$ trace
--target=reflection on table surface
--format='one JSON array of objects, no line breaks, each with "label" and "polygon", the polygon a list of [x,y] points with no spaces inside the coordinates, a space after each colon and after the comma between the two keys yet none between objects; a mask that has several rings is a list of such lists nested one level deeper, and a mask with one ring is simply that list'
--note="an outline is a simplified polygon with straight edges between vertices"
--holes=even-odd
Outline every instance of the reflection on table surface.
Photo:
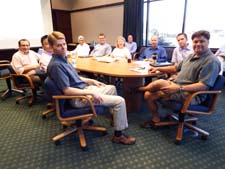
[{"label": "reflection on table surface", "polygon": [[141,77],[154,76],[158,75],[154,73],[154,74],[148,72],[149,67],[149,62],[143,61],[133,61],[130,63],[127,62],[123,60],[118,60],[114,62],[108,63],[98,61],[93,58],[95,57],[91,57],[87,58],[76,58],[76,66],[75,66],[77,70],[82,71],[105,75],[109,76],[122,77]]}]

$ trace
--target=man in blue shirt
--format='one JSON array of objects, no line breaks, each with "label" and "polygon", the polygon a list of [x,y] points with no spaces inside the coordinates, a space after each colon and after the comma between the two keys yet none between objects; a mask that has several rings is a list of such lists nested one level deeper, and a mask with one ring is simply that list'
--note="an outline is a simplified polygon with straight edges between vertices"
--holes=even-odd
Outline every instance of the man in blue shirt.
[{"label": "man in blue shirt", "polygon": [[[64,34],[60,32],[55,31],[48,36],[49,45],[53,48],[53,56],[48,66],[47,71],[48,76],[52,79],[59,89],[66,95],[87,95],[92,97],[94,104],[102,105],[108,107],[113,116],[114,127],[115,131],[112,140],[112,142],[124,144],[134,144],[136,140],[134,137],[127,136],[122,133],[122,130],[126,129],[128,126],[127,118],[126,105],[124,98],[118,96],[115,86],[111,85],[106,85],[98,81],[88,78],[80,77],[77,72],[72,65],[67,62],[66,54],[67,52],[67,46]],[[86,103],[82,102],[82,100],[73,99],[70,104],[75,107],[82,107],[86,106]]]},{"label": "man in blue shirt", "polygon": [[90,55],[93,56],[97,56],[95,57],[102,56],[103,56],[111,54],[112,50],[112,48],[110,44],[106,43],[106,38],[104,34],[102,33],[101,32],[98,36],[98,42],[99,42],[96,46],[95,45],[93,50],[92,50]]},{"label": "man in blue shirt", "polygon": [[128,35],[127,39],[126,46],[129,50],[132,56],[133,56],[134,52],[135,53],[137,49],[137,43],[133,41],[133,37],[130,33],[130,35]]},{"label": "man in blue shirt", "polygon": [[158,45],[158,43],[159,41],[157,36],[153,35],[151,38],[151,46],[147,48],[140,54],[139,59],[142,60],[147,60],[151,62],[153,62],[154,61],[152,57],[154,55],[156,55],[156,61],[159,62],[166,62],[167,60],[167,54],[165,48],[162,47]]}]

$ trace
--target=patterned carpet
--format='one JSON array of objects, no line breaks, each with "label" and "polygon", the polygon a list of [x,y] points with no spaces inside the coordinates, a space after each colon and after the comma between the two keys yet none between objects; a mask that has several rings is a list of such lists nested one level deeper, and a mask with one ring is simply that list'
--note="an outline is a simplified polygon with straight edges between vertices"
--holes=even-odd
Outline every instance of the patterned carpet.
[{"label": "patterned carpet", "polygon": [[[221,169],[225,168],[225,109],[224,105],[225,95],[223,91],[219,100],[215,114],[209,117],[201,117],[197,125],[208,130],[211,134],[206,141],[194,137],[193,133],[187,131],[184,136],[183,143],[177,147],[174,143],[176,128],[172,127],[155,129],[141,129],[138,124],[151,117],[144,103],[140,112],[128,113],[129,123],[129,129],[126,130],[126,133],[137,138],[137,143],[131,146],[121,145],[111,143],[111,138],[113,131],[109,124],[109,120],[104,116],[98,116],[98,118],[94,119],[95,123],[107,127],[109,134],[105,136],[101,136],[95,133],[89,132],[85,133],[89,148],[88,152],[83,152],[79,146],[79,141],[74,133],[61,141],[61,145],[57,146],[51,141],[51,137],[55,135],[63,130],[56,117],[52,115],[44,121],[41,117],[41,114],[46,108],[44,101],[35,104],[31,107],[28,107],[26,100],[18,105],[15,104],[15,98],[19,95],[14,95],[4,101],[0,101],[1,110],[0,117],[0,152],[1,156],[0,161],[0,169],[76,169],[86,169],[90,168],[95,169],[184,169]],[[4,84],[0,83],[0,90],[4,88]],[[167,110],[161,110],[163,114]]]}]

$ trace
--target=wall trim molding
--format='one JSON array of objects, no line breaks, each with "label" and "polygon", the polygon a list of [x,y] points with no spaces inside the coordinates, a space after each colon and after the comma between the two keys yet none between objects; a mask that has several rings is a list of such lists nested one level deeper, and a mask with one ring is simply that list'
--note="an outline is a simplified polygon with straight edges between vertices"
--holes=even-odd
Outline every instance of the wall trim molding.
[{"label": "wall trim molding", "polygon": [[124,2],[119,2],[117,3],[109,4],[96,6],[92,7],[83,8],[81,9],[71,10],[70,12],[72,13],[84,11],[87,11],[91,10],[104,8],[116,6],[124,5]]}]

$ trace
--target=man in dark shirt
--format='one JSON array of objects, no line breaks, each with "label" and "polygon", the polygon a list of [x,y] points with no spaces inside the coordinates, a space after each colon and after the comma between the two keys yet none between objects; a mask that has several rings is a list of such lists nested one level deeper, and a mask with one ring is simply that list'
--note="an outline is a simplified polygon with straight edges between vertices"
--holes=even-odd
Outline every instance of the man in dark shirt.
[{"label": "man in dark shirt", "polygon": [[[160,99],[165,99],[174,100],[182,103],[191,93],[196,91],[207,90],[208,88],[213,86],[216,79],[219,74],[220,70],[220,65],[219,61],[211,51],[208,47],[210,36],[209,32],[204,30],[199,30],[201,31],[195,32],[192,36],[192,44],[194,53],[189,55],[187,58],[180,63],[176,65],[164,67],[154,67],[150,68],[150,72],[154,72],[158,71],[166,73],[174,73],[178,72],[176,79],[174,81],[164,80],[160,79],[155,81],[144,87],[140,87],[140,90],[145,91],[144,97],[148,104],[149,109],[152,113],[152,117],[151,121],[148,121],[144,123],[143,127],[149,127],[151,123],[156,123],[160,121],[160,118],[158,112],[158,107],[156,101]],[[191,104],[198,104],[202,102],[206,99],[206,95],[201,95],[192,100]]]},{"label": "man in dark shirt", "polygon": [[[126,107],[125,101],[121,96],[117,96],[117,92],[115,86],[110,85],[106,85],[98,81],[88,78],[80,77],[77,72],[72,65],[68,63],[66,57],[67,47],[65,37],[63,33],[59,32],[52,32],[48,37],[49,44],[53,49],[53,57],[50,62],[47,69],[47,73],[49,77],[53,80],[59,89],[66,95],[87,95],[93,98],[95,104],[101,105],[109,107],[110,111],[113,115],[114,128],[115,130],[114,135],[112,141],[116,143],[127,144],[134,144],[136,140],[134,137],[127,136],[121,132],[128,127]],[[71,105],[75,107],[82,107],[87,105],[81,100],[73,99],[75,100],[71,100]]]}]

